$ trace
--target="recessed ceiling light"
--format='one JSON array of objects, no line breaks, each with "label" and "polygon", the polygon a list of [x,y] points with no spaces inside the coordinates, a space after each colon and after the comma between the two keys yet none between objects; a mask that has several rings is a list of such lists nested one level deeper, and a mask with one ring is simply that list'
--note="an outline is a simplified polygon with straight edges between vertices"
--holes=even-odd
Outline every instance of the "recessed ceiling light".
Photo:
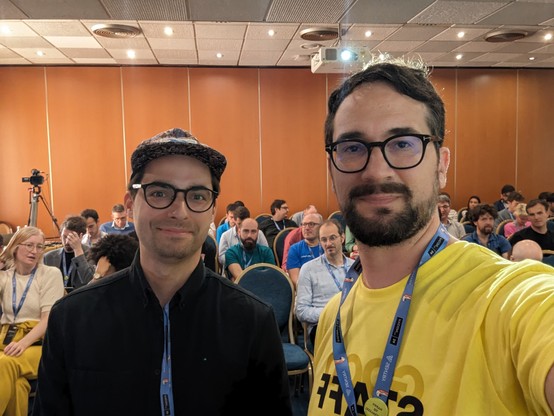
[{"label": "recessed ceiling light", "polygon": [[536,59],[534,56],[532,56],[528,58],[530,59],[528,60],[532,61]]},{"label": "recessed ceiling light", "polygon": [[268,35],[272,37],[273,36],[275,35],[275,31],[272,29],[271,28],[268,32]]},{"label": "recessed ceiling light", "polygon": [[1,33],[7,35],[11,34],[11,31],[9,27],[5,25],[2,25],[0,29]]},{"label": "recessed ceiling light", "polygon": [[169,26],[167,26],[164,28],[164,32],[166,36],[172,36],[174,32],[173,29]]},{"label": "recessed ceiling light", "polygon": [[553,36],[551,33],[547,33],[544,37],[545,40],[551,40]]},{"label": "recessed ceiling light", "polygon": [[366,36],[364,37],[371,37],[372,35],[372,31],[368,30],[367,30],[364,35]]},{"label": "recessed ceiling light", "polygon": [[133,50],[128,50],[127,53],[128,58],[132,59],[136,58],[136,52]]},{"label": "recessed ceiling light", "polygon": [[459,60],[461,60],[463,56],[462,54],[458,54],[457,56],[456,54],[456,59]]},{"label": "recessed ceiling light", "polygon": [[461,31],[457,33],[457,37],[459,38],[463,38],[465,36],[465,32]]},{"label": "recessed ceiling light", "polygon": [[217,54],[216,52],[216,56],[219,60],[220,59],[224,56],[222,53],[218,52]]},{"label": "recessed ceiling light", "polygon": [[36,55],[40,57],[45,56],[45,53],[42,51],[40,50],[36,52]]}]

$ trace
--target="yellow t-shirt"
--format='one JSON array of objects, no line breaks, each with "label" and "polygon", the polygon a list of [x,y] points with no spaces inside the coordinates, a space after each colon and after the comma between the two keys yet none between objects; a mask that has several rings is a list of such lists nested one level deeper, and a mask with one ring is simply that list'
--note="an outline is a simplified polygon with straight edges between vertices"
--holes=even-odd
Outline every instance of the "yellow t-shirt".
[{"label": "yellow t-shirt", "polygon": [[[538,262],[528,261],[513,263],[498,256],[481,246],[460,241],[449,246],[432,258],[419,269],[407,322],[389,397],[389,415],[475,416],[528,415],[551,415],[544,392],[545,379],[554,362],[554,269]],[[408,276],[391,287],[374,290],[368,289],[359,277],[341,308],[342,328],[359,414],[363,415],[363,404],[372,394],[392,322]],[[314,381],[308,415],[345,415],[346,405],[337,378],[332,349],[332,335],[341,295],[337,295],[327,305],[319,320],[316,343]]]}]

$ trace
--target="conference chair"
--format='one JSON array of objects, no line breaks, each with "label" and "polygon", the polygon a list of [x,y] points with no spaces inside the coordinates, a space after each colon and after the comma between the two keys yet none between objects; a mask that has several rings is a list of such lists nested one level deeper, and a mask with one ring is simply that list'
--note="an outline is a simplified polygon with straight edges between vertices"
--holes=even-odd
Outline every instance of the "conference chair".
[{"label": "conference chair", "polygon": [[346,221],[341,211],[338,210],[333,212],[328,216],[328,219],[336,219],[342,226],[343,230],[347,229],[346,228]]},{"label": "conference chair", "polygon": [[504,233],[504,229],[505,225],[514,221],[513,219],[506,219],[499,223],[495,231],[496,234],[499,235],[505,236]]},{"label": "conference chair", "polygon": [[296,343],[293,326],[294,315],[293,311],[295,296],[293,284],[287,274],[277,266],[267,263],[259,263],[248,267],[237,277],[236,284],[251,292],[272,306],[281,332],[282,344],[289,377],[294,377],[295,393],[296,397],[303,388],[303,376],[308,375],[308,394],[311,390],[313,381],[313,369],[311,356],[305,349]]},{"label": "conference chair", "polygon": [[542,262],[549,265],[554,267],[554,250],[548,250],[544,249],[546,250],[542,250],[543,254],[543,258]]},{"label": "conference chair", "polygon": [[272,218],[271,214],[263,213],[256,216],[255,219],[258,223],[260,225],[266,220]]},{"label": "conference chair", "polygon": [[276,263],[279,268],[282,264],[284,253],[284,246],[285,240],[288,234],[293,230],[298,227],[287,227],[279,231],[274,240],[273,247],[273,251]]}]

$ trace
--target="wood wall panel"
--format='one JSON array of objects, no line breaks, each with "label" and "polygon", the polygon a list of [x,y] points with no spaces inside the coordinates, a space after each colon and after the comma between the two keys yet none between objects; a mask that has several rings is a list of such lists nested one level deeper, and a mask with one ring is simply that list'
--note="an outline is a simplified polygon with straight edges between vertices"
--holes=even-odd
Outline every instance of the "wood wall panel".
[{"label": "wood wall panel", "polygon": [[261,211],[261,192],[260,171],[262,162],[260,158],[259,133],[258,69],[242,69],[190,68],[191,130],[201,141],[210,145],[225,155],[227,159],[227,167],[222,177],[222,192],[218,201],[216,221],[225,215],[225,208],[228,204],[237,200],[242,200],[254,216]]},{"label": "wood wall panel", "polygon": [[517,134],[517,172],[519,188],[528,201],[537,197],[539,193],[545,191],[554,192],[554,181],[552,173],[552,165],[554,161],[554,120],[552,106],[552,100],[554,96],[554,70],[536,70],[528,69],[519,71]]},{"label": "wood wall panel", "polygon": [[188,68],[174,67],[124,67],[122,71],[122,83],[124,110],[125,148],[125,159],[127,163],[127,181],[131,173],[130,158],[133,151],[140,142],[170,128],[179,127],[185,130],[189,130]]},{"label": "wood wall panel", "polygon": [[456,114],[456,133],[458,145],[456,153],[456,182],[458,199],[467,201],[468,196],[475,194],[480,196],[482,202],[492,202],[498,199],[501,187],[509,182],[518,188],[522,185],[516,182],[516,147],[517,75],[515,70],[466,69],[458,71],[458,80]]},{"label": "wood wall panel", "polygon": [[261,95],[261,119],[262,179],[262,205],[266,213],[274,199],[285,199],[290,207],[290,216],[312,202],[324,216],[327,203],[326,174],[326,159],[323,147],[323,124],[326,111],[326,75],[313,75],[309,70],[287,69],[263,69],[261,73],[260,85]]},{"label": "wood wall panel", "polygon": [[48,108],[50,130],[54,211],[62,223],[65,216],[72,214],[79,214],[84,208],[95,208],[103,221],[110,221],[111,208],[114,204],[123,202],[123,191],[125,187],[123,128],[120,68],[85,68],[54,67],[47,68]]},{"label": "wood wall panel", "polygon": [[[49,173],[48,146],[45,100],[44,68],[34,67],[30,68],[12,67],[0,68],[0,124],[1,128],[0,149],[0,221],[7,221],[14,226],[27,224],[30,209],[29,200],[29,183],[22,183],[22,177],[29,177],[33,168]],[[41,202],[38,212],[37,225],[47,232],[53,225],[44,206]],[[50,202],[50,182],[45,182],[41,188],[42,195],[46,201]]]}]

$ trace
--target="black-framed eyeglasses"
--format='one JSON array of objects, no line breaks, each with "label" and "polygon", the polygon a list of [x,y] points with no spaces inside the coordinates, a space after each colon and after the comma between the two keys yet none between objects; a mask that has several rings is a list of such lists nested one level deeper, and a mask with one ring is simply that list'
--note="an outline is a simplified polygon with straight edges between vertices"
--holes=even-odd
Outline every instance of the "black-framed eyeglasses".
[{"label": "black-framed eyeglasses", "polygon": [[367,166],[372,150],[376,147],[380,149],[387,164],[394,169],[408,169],[413,168],[419,165],[423,159],[427,145],[431,142],[439,142],[442,140],[436,136],[421,134],[399,134],[390,137],[381,142],[368,142],[358,139],[341,140],[333,143],[325,147],[326,152],[330,155],[332,161],[337,170],[344,173],[356,173],[364,170]]},{"label": "black-framed eyeglasses", "polygon": [[186,189],[178,189],[169,184],[161,182],[153,182],[146,184],[133,184],[132,189],[138,189],[142,188],[144,192],[145,200],[150,207],[157,209],[164,209],[168,207],[175,201],[176,197],[179,192],[183,193],[186,205],[191,212],[200,213],[207,211],[213,206],[218,195],[218,192],[212,190],[202,186],[197,186]]}]

